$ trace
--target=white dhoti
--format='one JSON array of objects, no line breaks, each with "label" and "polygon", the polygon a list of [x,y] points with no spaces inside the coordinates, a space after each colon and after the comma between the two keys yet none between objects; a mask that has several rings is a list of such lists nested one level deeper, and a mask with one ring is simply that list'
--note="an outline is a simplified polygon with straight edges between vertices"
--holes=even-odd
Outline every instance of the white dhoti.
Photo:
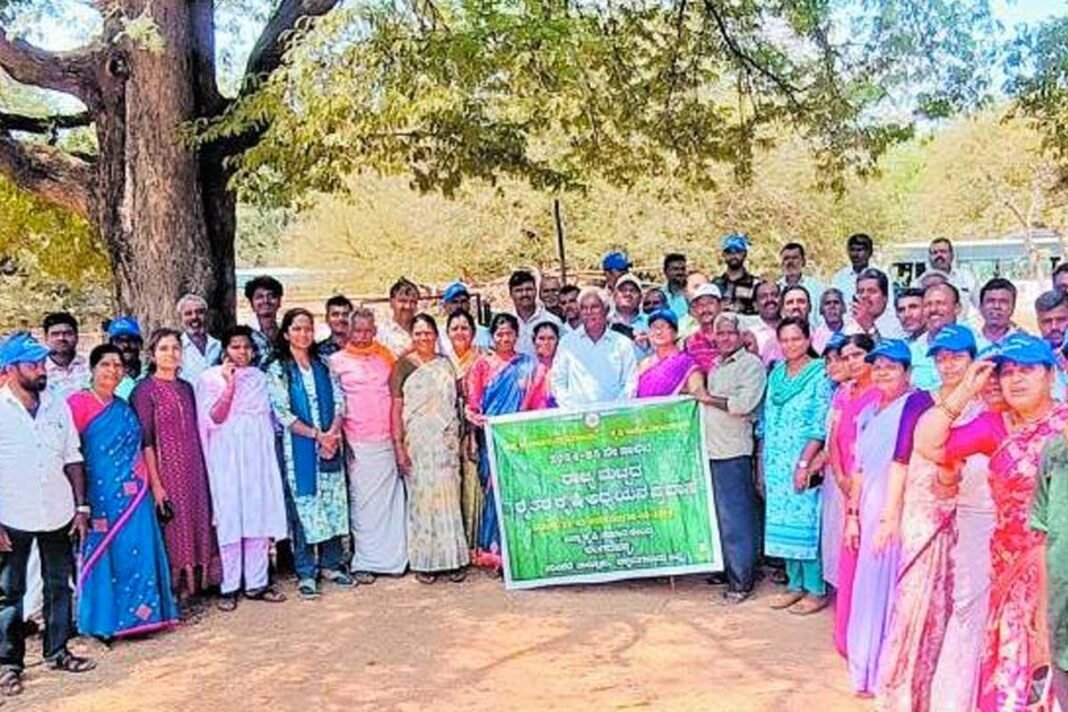
[{"label": "white dhoti", "polygon": [[353,556],[351,569],[356,572],[366,572],[382,574],[402,574],[408,566],[406,527],[407,516],[404,484],[399,475],[392,443],[384,441],[373,443],[350,443],[348,453],[348,473],[350,500],[350,517],[353,539]]}]

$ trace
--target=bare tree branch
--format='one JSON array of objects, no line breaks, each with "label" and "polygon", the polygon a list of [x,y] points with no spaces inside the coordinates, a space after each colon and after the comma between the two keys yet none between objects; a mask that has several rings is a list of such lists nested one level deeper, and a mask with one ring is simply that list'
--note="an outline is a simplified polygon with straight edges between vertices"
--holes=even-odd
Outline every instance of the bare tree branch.
[{"label": "bare tree branch", "polygon": [[714,0],[704,0],[704,6],[715,22],[720,35],[730,52],[747,72],[755,72],[769,80],[783,93],[786,99],[795,110],[802,112],[803,108],[798,98],[799,90],[788,81],[757,60],[744,50],[731,33],[722,14],[716,6]]},{"label": "bare tree branch", "polygon": [[95,175],[95,163],[71,155],[53,147],[36,143],[21,142],[6,134],[0,134],[0,172],[20,187],[54,204],[67,209],[87,219],[92,219],[92,200],[94,191]]},{"label": "bare tree branch", "polygon": [[250,54],[245,73],[245,88],[254,87],[258,81],[271,73],[281,64],[283,56],[289,45],[290,37],[301,19],[325,15],[337,5],[340,0],[282,0],[275,9]]},{"label": "bare tree branch", "polygon": [[9,37],[6,31],[0,28],[0,66],[15,80],[21,83],[74,95],[91,107],[96,105],[97,85],[95,77],[96,52],[92,47],[66,52],[51,52],[35,46],[19,38]]},{"label": "bare tree branch", "polygon": [[53,115],[40,117],[0,112],[0,129],[8,131],[17,131],[33,133],[50,134],[57,130],[88,126],[93,121],[91,116],[87,111],[76,114]]}]

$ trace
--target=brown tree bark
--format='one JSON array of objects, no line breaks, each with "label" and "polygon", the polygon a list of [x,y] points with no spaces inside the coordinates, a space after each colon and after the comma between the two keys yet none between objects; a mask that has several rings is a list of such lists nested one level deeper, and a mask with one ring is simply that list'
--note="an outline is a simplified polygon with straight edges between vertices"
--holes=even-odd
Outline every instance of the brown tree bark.
[{"label": "brown tree bark", "polygon": [[[198,293],[210,302],[216,329],[233,322],[236,307],[235,260],[236,198],[229,188],[225,158],[256,143],[258,131],[197,150],[183,136],[183,128],[196,119],[217,116],[229,103],[217,90],[214,50],[214,0],[124,0],[121,15],[133,18],[148,9],[163,40],[163,50],[155,53],[121,34],[118,14],[108,15],[100,41],[75,52],[49,52],[0,32],[0,66],[17,81],[70,94],[80,99],[88,109],[84,115],[42,118],[0,115],[0,171],[25,189],[91,220],[104,238],[113,272],[115,301],[119,312],[139,317],[144,328],[176,324],[175,303],[186,292]],[[293,28],[302,17],[323,15],[335,6],[337,0],[282,0],[276,7],[248,62],[249,78],[260,78],[277,68]],[[74,156],[46,144],[20,141],[13,132],[47,132],[92,121],[99,147],[96,156]]]}]

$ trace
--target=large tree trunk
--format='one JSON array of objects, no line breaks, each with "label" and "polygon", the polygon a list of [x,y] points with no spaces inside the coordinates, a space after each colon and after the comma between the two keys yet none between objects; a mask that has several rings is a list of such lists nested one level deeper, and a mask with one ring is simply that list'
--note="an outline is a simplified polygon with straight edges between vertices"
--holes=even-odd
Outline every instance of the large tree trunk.
[{"label": "large tree trunk", "polygon": [[[234,203],[227,191],[221,164],[204,174],[201,157],[181,136],[183,125],[199,116],[195,85],[194,55],[197,44],[191,4],[182,0],[154,0],[148,5],[163,39],[162,52],[132,46],[127,53],[123,97],[105,97],[105,107],[96,124],[103,148],[106,139],[111,150],[102,151],[98,170],[100,227],[111,254],[117,301],[121,309],[141,318],[149,328],[176,323],[175,305],[178,298],[189,291],[207,298],[221,321],[233,319]],[[127,15],[136,16],[144,9],[138,1],[127,5]],[[229,249],[218,249],[219,242],[229,242]],[[209,231],[209,214],[214,224]]]},{"label": "large tree trunk", "polygon": [[[114,280],[114,291],[118,312],[138,317],[146,330],[176,324],[175,301],[189,291],[205,297],[212,309],[212,325],[216,330],[233,322],[235,313],[235,253],[236,199],[229,187],[225,159],[256,143],[263,125],[199,150],[184,139],[185,129],[193,120],[217,117],[230,102],[220,95],[215,77],[214,0],[123,0],[105,14],[101,40],[73,52],[51,52],[0,31],[0,67],[18,82],[62,92],[80,99],[89,110],[82,114],[43,118],[0,113],[0,171],[22,187],[90,220],[100,231],[108,249]],[[327,14],[339,0],[279,0],[248,61],[243,90],[248,91],[278,66],[300,20]],[[12,132],[48,133],[58,128],[81,126],[94,123],[99,145],[97,157],[71,154],[43,142],[19,142]],[[124,31],[123,18],[137,17],[148,11],[162,40],[159,49],[149,49]]]}]

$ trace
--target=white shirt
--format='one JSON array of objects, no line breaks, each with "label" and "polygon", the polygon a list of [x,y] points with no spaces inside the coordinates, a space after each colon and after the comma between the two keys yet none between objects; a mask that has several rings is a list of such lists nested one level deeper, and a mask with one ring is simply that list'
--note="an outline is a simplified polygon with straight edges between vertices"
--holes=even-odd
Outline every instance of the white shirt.
[{"label": "white shirt", "polygon": [[600,339],[593,341],[584,330],[573,331],[562,338],[550,374],[552,391],[560,407],[566,408],[622,399],[634,392],[637,382],[637,363],[632,342],[619,333],[607,329]]},{"label": "white shirt", "polygon": [[203,354],[186,331],[181,334],[182,360],[179,377],[194,386],[200,375],[209,368],[218,364],[222,355],[222,349],[221,342],[208,334]]},{"label": "white shirt", "polygon": [[45,532],[60,529],[71,521],[75,512],[73,491],[64,472],[64,465],[83,462],[79,447],[80,441],[69,408],[64,400],[54,398],[46,391],[41,393],[36,416],[32,416],[14,394],[8,385],[0,389],[0,474],[0,524],[25,532]]},{"label": "white shirt", "polygon": [[[881,315],[875,319],[874,324],[880,338],[905,340],[907,336],[898,319],[895,312],[888,303],[887,307]],[[844,319],[843,332],[847,336],[865,332],[850,313]]]},{"label": "white shirt", "polygon": [[540,302],[529,319],[525,320],[516,313],[515,314],[520,326],[516,348],[518,352],[524,353],[536,357],[534,342],[534,328],[539,324],[547,321],[553,323],[558,327],[563,327],[560,319],[546,309]]},{"label": "white shirt", "polygon": [[45,369],[47,380],[47,389],[53,398],[65,401],[68,396],[87,387],[90,383],[91,377],[87,361],[81,355],[75,355],[69,365],[64,368],[55,363],[50,356],[45,362]]}]

